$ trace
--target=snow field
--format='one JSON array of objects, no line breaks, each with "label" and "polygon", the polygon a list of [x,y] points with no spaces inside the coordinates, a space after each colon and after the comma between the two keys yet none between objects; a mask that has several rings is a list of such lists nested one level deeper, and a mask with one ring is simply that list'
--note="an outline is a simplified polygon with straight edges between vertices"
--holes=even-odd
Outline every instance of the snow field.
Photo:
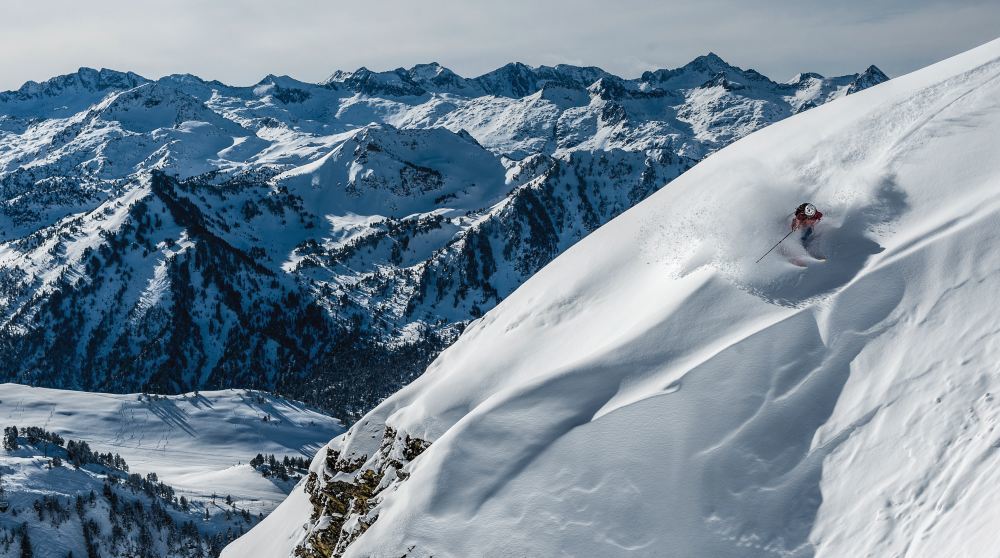
[{"label": "snow field", "polygon": [[276,480],[265,478],[247,464],[257,453],[293,456],[312,456],[328,437],[344,429],[339,421],[316,412],[298,403],[261,392],[230,390],[158,397],[155,401],[139,394],[100,394],[36,388],[15,384],[1,384],[0,389],[0,425],[17,427],[38,426],[69,439],[86,441],[95,451],[119,453],[128,463],[132,472],[143,474],[155,472],[161,481],[172,486],[189,499],[206,500],[214,493],[223,498],[229,493],[239,503],[239,507],[267,514],[284,498],[291,486]]}]

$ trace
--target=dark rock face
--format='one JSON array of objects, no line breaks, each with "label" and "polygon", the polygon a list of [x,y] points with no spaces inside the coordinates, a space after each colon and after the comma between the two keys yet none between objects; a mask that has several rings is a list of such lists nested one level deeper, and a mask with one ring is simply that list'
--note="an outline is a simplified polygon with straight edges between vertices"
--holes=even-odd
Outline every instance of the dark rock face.
[{"label": "dark rock face", "polygon": [[[295,549],[295,556],[302,558],[340,558],[351,544],[379,519],[375,508],[384,492],[409,479],[407,466],[430,446],[429,442],[386,427],[378,449],[373,456],[363,456],[353,459],[343,459],[338,452],[327,448],[320,472],[311,471],[304,487],[312,507],[311,521],[315,527],[303,543]],[[321,527],[317,525],[320,519],[324,520]]]}]

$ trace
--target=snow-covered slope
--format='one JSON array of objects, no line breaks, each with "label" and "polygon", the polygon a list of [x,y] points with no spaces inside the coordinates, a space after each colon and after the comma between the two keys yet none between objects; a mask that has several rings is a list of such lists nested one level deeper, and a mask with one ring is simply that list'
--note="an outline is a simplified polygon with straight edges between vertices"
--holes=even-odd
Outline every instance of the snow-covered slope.
[{"label": "snow-covered slope", "polygon": [[[268,519],[226,550],[225,556],[286,555],[307,556],[830,556],[986,556],[996,552],[998,465],[1000,327],[993,301],[1000,287],[1000,70],[1000,40],[764,129],[728,147],[569,249],[462,334],[417,380],[378,406],[317,456],[309,479]],[[825,211],[817,243],[830,260],[801,268],[788,262],[800,249],[793,238],[757,265],[754,261],[786,232],[791,209],[807,199]]]}]

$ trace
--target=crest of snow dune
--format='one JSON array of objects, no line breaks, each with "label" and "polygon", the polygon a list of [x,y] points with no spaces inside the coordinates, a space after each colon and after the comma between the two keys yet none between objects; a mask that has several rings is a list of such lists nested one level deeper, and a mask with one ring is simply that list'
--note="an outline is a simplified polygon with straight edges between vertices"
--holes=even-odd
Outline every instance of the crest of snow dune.
[{"label": "crest of snow dune", "polygon": [[[647,200],[576,244],[467,330],[419,379],[380,405],[318,455],[303,499],[272,516],[226,550],[225,556],[243,556],[267,540],[276,555],[325,556],[619,555],[745,556],[977,556],[992,552],[1000,469],[995,464],[999,346],[992,298],[1000,286],[998,183],[1000,179],[1000,104],[1000,40],[768,128],[717,153]],[[756,265],[756,258],[786,233],[790,210],[807,199],[825,211],[818,242],[830,261],[802,269],[775,253]]]}]

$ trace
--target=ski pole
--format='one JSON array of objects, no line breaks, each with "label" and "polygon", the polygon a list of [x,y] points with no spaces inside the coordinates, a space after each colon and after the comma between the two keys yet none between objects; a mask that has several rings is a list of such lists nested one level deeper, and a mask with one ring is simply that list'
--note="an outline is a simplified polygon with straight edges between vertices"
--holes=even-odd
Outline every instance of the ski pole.
[{"label": "ski pole", "polygon": [[779,245],[795,231],[793,229],[780,240],[755,262],[758,263]]}]

